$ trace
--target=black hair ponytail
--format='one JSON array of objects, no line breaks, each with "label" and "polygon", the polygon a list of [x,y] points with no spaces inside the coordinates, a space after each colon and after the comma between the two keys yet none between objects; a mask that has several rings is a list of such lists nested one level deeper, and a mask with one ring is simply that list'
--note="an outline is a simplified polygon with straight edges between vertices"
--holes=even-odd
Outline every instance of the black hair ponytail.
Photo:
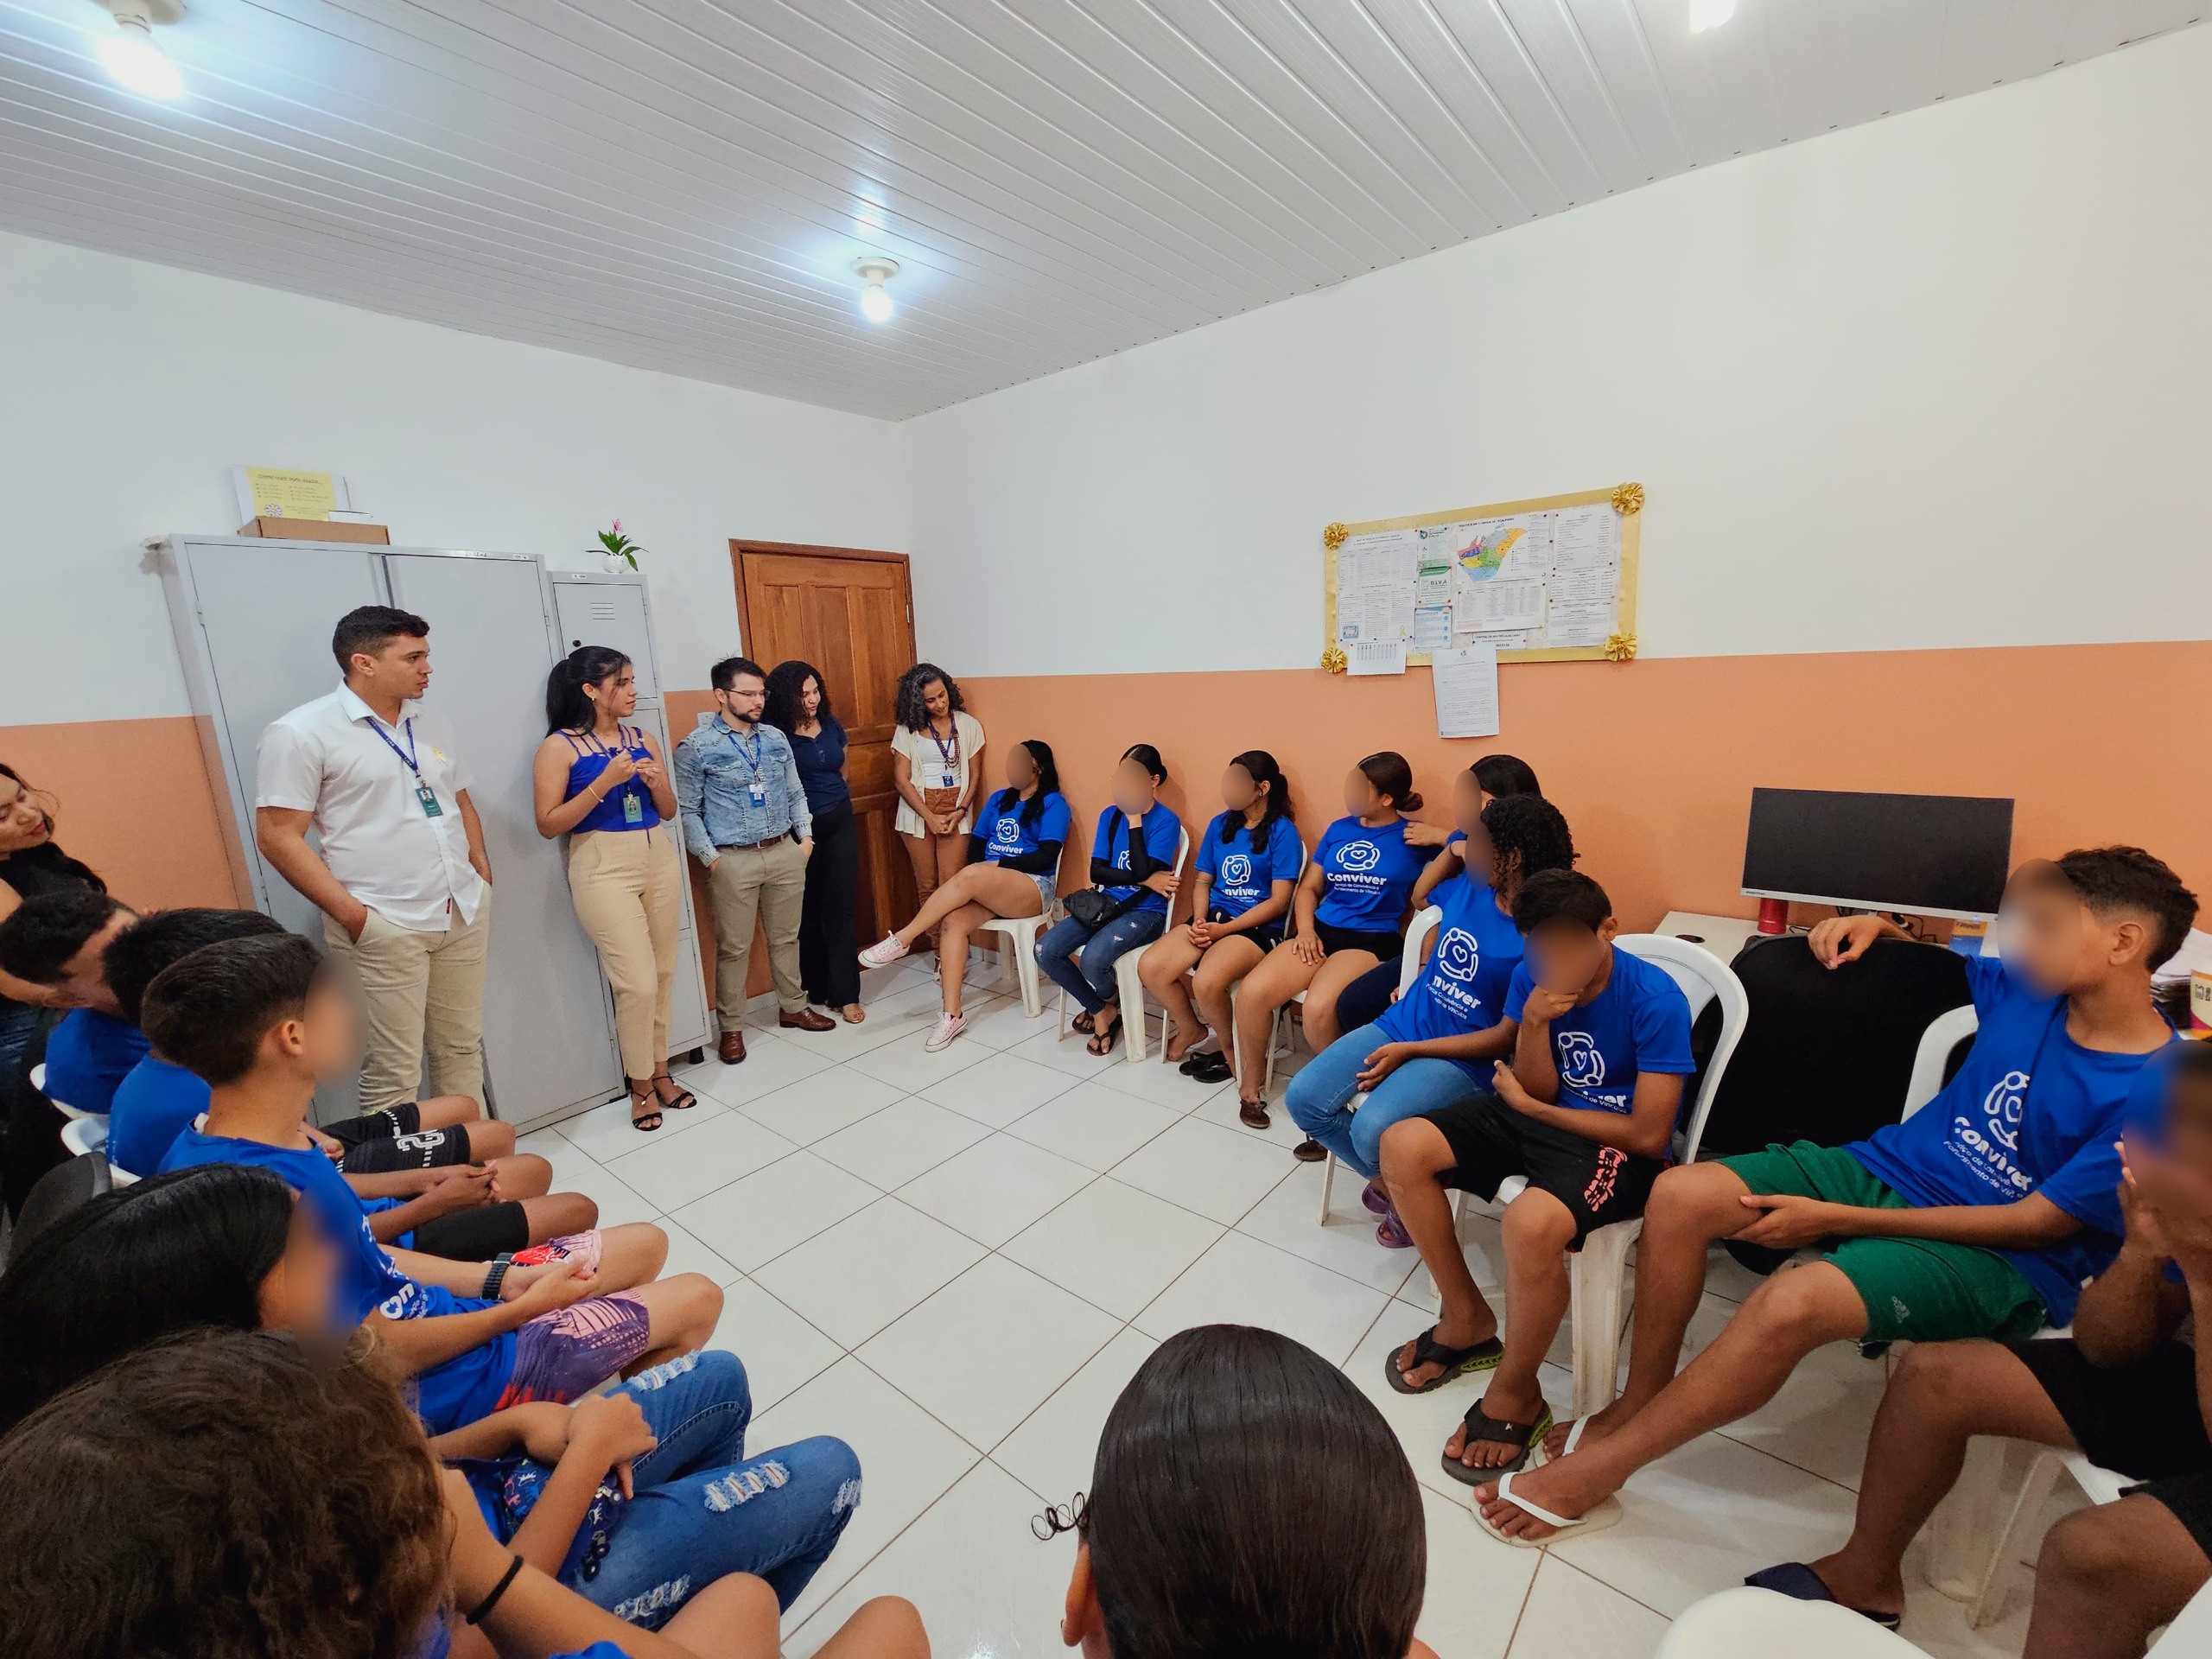
[{"label": "black hair ponytail", "polygon": [[[1268,787],[1262,820],[1251,826],[1250,844],[1256,850],[1265,847],[1276,820],[1294,820],[1288,785],[1274,757],[1269,752],[1253,748],[1232,757],[1230,764],[1244,769],[1255,784]],[[1221,837],[1224,849],[1234,844],[1240,831],[1248,826],[1240,814]]]},{"label": "black hair ponytail", "polygon": [[547,682],[546,705],[549,734],[562,731],[589,732],[596,723],[597,710],[583,688],[605,683],[631,664],[631,658],[612,647],[588,645],[578,648],[553,666]]},{"label": "black hair ponytail", "polygon": [[[1026,829],[1033,829],[1039,821],[1047,798],[1061,790],[1054,754],[1049,744],[1041,740],[1021,740],[1019,746],[1028,753],[1038,773],[1037,786],[1033,795],[1020,807],[1020,820]],[[1015,793],[1010,787],[1001,791],[997,810],[1003,810],[1006,800]]]}]

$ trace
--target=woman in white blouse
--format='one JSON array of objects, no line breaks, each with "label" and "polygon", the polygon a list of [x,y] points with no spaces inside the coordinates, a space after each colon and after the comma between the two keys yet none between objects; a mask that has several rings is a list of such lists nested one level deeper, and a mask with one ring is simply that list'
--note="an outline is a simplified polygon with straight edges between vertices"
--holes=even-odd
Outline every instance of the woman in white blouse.
[{"label": "woman in white blouse", "polygon": [[[957,683],[935,664],[919,662],[902,676],[897,689],[895,711],[898,728],[892,740],[895,785],[901,801],[894,821],[913,868],[918,906],[967,861],[975,797],[982,782],[982,755],[986,739],[981,722],[964,711]],[[938,943],[934,928],[925,936],[932,952]]]}]

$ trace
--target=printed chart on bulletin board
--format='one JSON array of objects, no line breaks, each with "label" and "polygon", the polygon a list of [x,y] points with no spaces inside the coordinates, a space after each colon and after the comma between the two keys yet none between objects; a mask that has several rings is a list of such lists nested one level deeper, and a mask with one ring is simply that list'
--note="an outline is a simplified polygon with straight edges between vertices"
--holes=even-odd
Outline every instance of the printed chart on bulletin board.
[{"label": "printed chart on bulletin board", "polygon": [[1634,655],[1641,486],[1630,484],[1598,491],[1470,507],[1407,518],[1332,525],[1325,536],[1325,588],[1329,647],[1353,659],[1403,648],[1408,664],[1428,664],[1433,652],[1488,642],[1505,663],[1629,658]]}]

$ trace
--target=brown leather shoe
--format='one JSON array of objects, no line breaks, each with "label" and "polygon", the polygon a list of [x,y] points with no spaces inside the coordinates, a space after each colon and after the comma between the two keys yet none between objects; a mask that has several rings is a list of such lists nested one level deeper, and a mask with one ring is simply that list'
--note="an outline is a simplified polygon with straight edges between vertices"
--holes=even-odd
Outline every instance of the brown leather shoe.
[{"label": "brown leather shoe", "polygon": [[742,1030],[732,1028],[724,1031],[719,1039],[718,1055],[722,1063],[732,1065],[741,1063],[747,1058]]},{"label": "brown leather shoe", "polygon": [[783,1028],[794,1028],[812,1032],[828,1031],[834,1028],[835,1021],[808,1007],[795,1014],[779,1012],[779,1026]]}]

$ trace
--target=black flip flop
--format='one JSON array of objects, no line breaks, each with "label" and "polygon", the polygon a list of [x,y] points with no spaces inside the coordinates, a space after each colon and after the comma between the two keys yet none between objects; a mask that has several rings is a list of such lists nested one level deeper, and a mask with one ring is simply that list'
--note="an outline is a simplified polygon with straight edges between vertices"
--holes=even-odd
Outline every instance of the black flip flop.
[{"label": "black flip flop", "polygon": [[[1799,1600],[1840,1604],[1818,1574],[1808,1564],[1788,1561],[1748,1576],[1744,1581],[1748,1586],[1764,1589]],[[1846,1609],[1888,1630],[1897,1631],[1901,1624],[1901,1616],[1853,1607]]]},{"label": "black flip flop", "polygon": [[[657,1100],[664,1109],[676,1110],[690,1109],[697,1104],[696,1094],[683,1086],[668,1073],[658,1074],[650,1080]],[[672,1099],[661,1099],[659,1086],[664,1081],[677,1090],[676,1097]]]},{"label": "black flip flop", "polygon": [[[1387,1380],[1395,1391],[1410,1395],[1429,1393],[1462,1376],[1495,1369],[1503,1357],[1503,1341],[1496,1337],[1464,1348],[1449,1348],[1435,1341],[1436,1326],[1432,1326],[1417,1339],[1412,1360],[1402,1368],[1396,1363],[1400,1350],[1395,1347],[1385,1356]],[[1444,1368],[1435,1378],[1421,1385],[1409,1384],[1405,1379],[1407,1371],[1431,1363]]]},{"label": "black flip flop", "polygon": [[1087,1052],[1095,1057],[1103,1058],[1110,1054],[1121,1038],[1125,1021],[1117,1020],[1114,1025],[1102,1035],[1095,1031],[1085,1046]]},{"label": "black flip flop", "polygon": [[1091,1034],[1096,1030],[1093,1017],[1086,1011],[1080,1011],[1071,1018],[1071,1027],[1077,1033],[1087,1035]]},{"label": "black flip flop", "polygon": [[1519,1455],[1508,1463],[1471,1468],[1447,1450],[1440,1455],[1441,1467],[1456,1479],[1470,1486],[1489,1484],[1503,1475],[1518,1471],[1553,1425],[1553,1414],[1547,1405],[1532,1423],[1518,1424],[1507,1422],[1490,1417],[1478,1400],[1465,1414],[1463,1421],[1471,1437],[1468,1443],[1488,1442],[1519,1446]]},{"label": "black flip flop", "polygon": [[1203,1084],[1213,1084],[1230,1080],[1234,1075],[1234,1067],[1225,1053],[1217,1050],[1200,1058],[1202,1063],[1195,1066],[1185,1065],[1183,1068],[1184,1074]]}]

